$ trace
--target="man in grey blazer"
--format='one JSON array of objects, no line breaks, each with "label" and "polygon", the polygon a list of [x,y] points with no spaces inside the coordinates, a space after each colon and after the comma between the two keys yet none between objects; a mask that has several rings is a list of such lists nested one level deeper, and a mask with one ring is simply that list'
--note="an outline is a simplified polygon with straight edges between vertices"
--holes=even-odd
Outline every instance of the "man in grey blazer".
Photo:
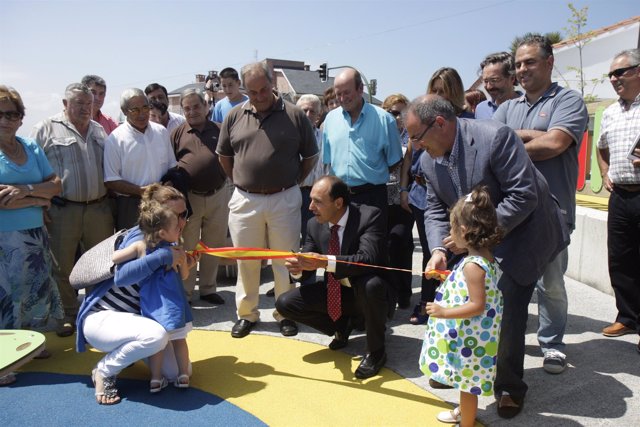
[{"label": "man in grey blazer", "polygon": [[478,185],[487,185],[496,209],[500,226],[504,228],[506,235],[494,252],[503,271],[499,284],[504,296],[504,309],[498,354],[497,374],[494,391],[498,401],[498,415],[509,419],[520,412],[528,386],[523,380],[524,344],[528,307],[536,282],[549,262],[569,243],[568,233],[556,201],[551,194],[546,181],[532,163],[521,140],[511,128],[496,122],[457,119],[452,104],[436,95],[427,95],[413,101],[407,111],[405,122],[410,138],[421,145],[430,156],[422,156],[421,165],[427,183],[428,195],[425,223],[429,245],[433,252],[425,270],[446,268],[447,260],[453,254],[461,253],[450,238],[448,208]]}]

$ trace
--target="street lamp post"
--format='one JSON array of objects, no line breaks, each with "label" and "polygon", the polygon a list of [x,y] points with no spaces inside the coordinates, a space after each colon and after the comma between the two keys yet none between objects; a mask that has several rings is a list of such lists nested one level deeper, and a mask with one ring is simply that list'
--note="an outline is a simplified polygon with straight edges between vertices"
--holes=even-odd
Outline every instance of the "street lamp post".
[{"label": "street lamp post", "polygon": [[322,82],[327,81],[328,77],[328,71],[331,70],[346,68],[349,68],[359,72],[365,84],[368,89],[369,102],[373,104],[373,93],[371,93],[375,91],[377,84],[377,80],[372,78],[371,84],[366,77],[361,71],[356,68],[352,66],[347,65],[334,67],[327,67],[327,63],[323,63],[318,70],[317,70]]}]

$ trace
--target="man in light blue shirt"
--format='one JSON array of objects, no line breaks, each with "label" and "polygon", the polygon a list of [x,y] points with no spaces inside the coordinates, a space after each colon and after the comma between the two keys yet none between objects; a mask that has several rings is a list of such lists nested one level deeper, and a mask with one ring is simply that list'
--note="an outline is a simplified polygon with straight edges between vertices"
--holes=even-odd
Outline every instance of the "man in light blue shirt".
[{"label": "man in light blue shirt", "polygon": [[226,97],[216,103],[211,116],[211,121],[218,123],[222,123],[229,111],[235,106],[249,99],[248,97],[240,92],[240,86],[241,84],[238,73],[234,68],[229,67],[224,69],[220,72],[221,86]]},{"label": "man in light blue shirt", "polygon": [[506,101],[517,97],[522,94],[514,90],[515,78],[515,72],[513,56],[507,52],[499,52],[490,54],[481,62],[480,67],[482,71],[482,79],[484,87],[491,98],[478,104],[475,111],[475,119],[491,119],[500,104]]},{"label": "man in light blue shirt", "polygon": [[347,69],[338,75],[334,82],[334,89],[340,106],[328,113],[324,123],[323,144],[323,163],[330,165],[330,172],[348,184],[354,202],[378,207],[386,218],[387,206],[386,184],[389,179],[389,169],[402,160],[402,148],[395,118],[381,108],[365,102],[362,95],[364,87],[360,73],[354,69]]}]

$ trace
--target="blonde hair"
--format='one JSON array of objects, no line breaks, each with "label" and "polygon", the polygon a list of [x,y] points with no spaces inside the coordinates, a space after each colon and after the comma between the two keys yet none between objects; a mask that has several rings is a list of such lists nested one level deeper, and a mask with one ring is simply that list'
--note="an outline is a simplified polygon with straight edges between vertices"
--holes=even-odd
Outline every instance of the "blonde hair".
[{"label": "blonde hair", "polygon": [[382,105],[383,110],[388,110],[394,105],[400,103],[404,104],[408,106],[410,102],[403,94],[392,94],[387,97],[384,101]]},{"label": "blonde hair", "polygon": [[145,243],[148,248],[153,248],[162,240],[159,235],[160,230],[168,228],[171,225],[173,218],[177,218],[176,214],[170,209],[164,206],[166,202],[174,200],[185,200],[184,194],[172,187],[154,183],[146,188],[142,196],[142,200],[140,204],[140,211],[138,224],[145,237]]},{"label": "blonde hair", "polygon": [[461,114],[465,109],[464,87],[461,78],[456,70],[450,67],[442,67],[435,72],[430,79],[427,88],[427,94],[431,94],[434,93],[433,87],[437,78],[443,82],[444,95],[443,97],[453,104],[457,115]]},{"label": "blonde hair", "polygon": [[[469,247],[476,249],[488,248],[491,249],[499,243],[503,235],[503,230],[498,224],[496,211],[486,186],[481,186],[473,189],[471,193],[459,199],[450,211],[450,219],[451,229],[460,230],[462,237]],[[461,227],[466,228],[463,234]]]},{"label": "blonde hair", "polygon": [[185,200],[184,195],[178,190],[173,187],[163,185],[155,183],[148,186],[145,190],[142,196],[142,205],[151,201],[155,201],[161,204],[165,203],[172,200]]},{"label": "blonde hair", "polygon": [[160,236],[160,230],[167,229],[173,224],[173,222],[178,220],[176,214],[170,209],[162,205],[156,201],[148,201],[150,202],[141,204],[140,213],[138,223],[140,228],[144,235],[144,240],[147,247],[151,249],[157,246],[162,240]]}]

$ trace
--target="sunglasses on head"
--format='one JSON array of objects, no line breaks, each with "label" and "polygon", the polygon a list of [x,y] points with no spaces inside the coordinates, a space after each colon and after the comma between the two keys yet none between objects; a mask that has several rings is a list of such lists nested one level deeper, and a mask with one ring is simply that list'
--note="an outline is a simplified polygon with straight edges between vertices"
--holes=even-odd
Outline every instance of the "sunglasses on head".
[{"label": "sunglasses on head", "polygon": [[640,64],[639,64],[631,66],[622,68],[620,68],[616,69],[608,73],[608,76],[610,80],[613,76],[614,76],[618,78],[620,77],[629,70],[630,70],[639,66]]}]

